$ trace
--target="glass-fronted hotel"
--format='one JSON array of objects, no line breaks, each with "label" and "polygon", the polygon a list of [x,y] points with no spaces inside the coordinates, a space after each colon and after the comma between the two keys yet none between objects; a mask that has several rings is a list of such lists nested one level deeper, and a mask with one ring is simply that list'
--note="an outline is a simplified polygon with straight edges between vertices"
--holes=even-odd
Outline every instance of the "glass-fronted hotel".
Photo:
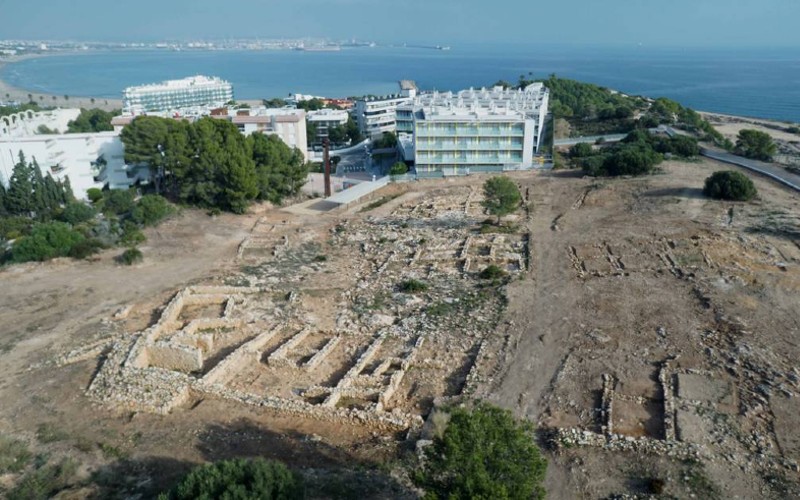
[{"label": "glass-fronted hotel", "polygon": [[233,89],[230,83],[219,78],[199,75],[179,80],[171,80],[158,83],[126,88],[123,93],[123,110],[125,114],[136,115],[149,112],[165,112],[202,106],[207,107],[221,106],[233,99]]},{"label": "glass-fronted hotel", "polygon": [[501,167],[522,168],[533,166],[534,154],[539,151],[548,104],[549,92],[540,82],[521,90],[498,87],[491,89],[470,89],[455,93],[434,93],[421,94],[408,104],[399,106],[397,110],[397,133],[413,133],[413,159],[418,173],[472,168],[476,170]]}]

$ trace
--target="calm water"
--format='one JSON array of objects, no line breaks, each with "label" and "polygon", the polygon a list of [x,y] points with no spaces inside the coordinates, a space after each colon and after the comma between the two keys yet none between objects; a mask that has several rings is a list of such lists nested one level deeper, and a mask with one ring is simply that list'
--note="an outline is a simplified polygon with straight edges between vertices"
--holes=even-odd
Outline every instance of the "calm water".
[{"label": "calm water", "polygon": [[609,49],[502,46],[457,46],[450,51],[404,48],[351,48],[336,52],[254,51],[228,52],[107,52],[26,60],[3,68],[0,77],[12,85],[44,93],[120,98],[122,89],[128,86],[197,74],[217,75],[233,82],[236,99],[249,99],[282,96],[295,92],[333,97],[396,92],[398,79],[414,79],[422,89],[454,90],[491,84],[500,78],[514,82],[522,73],[545,76],[551,73],[651,97],[667,96],[696,109],[800,122],[800,50],[656,50],[644,48]]}]

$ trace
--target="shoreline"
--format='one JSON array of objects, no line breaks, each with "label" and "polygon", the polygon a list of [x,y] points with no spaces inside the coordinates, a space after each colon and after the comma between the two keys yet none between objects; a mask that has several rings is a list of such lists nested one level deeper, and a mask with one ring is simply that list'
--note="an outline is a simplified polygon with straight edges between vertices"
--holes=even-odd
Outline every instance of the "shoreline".
[{"label": "shoreline", "polygon": [[[67,99],[61,96],[29,89],[20,88],[12,85],[0,77],[0,102],[17,101],[21,103],[27,103],[33,101],[44,107],[71,108],[98,108],[107,111],[122,109],[122,99],[86,96],[71,96]],[[0,58],[0,71],[7,65],[27,60],[40,58],[79,55],[84,52],[66,51],[57,53],[45,54],[27,54],[19,56],[12,56],[5,58]]]}]

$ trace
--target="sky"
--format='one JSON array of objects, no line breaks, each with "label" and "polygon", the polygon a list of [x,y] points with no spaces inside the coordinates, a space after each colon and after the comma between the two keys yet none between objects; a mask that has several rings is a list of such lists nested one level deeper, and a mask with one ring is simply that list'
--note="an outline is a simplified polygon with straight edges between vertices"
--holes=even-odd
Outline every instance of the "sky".
[{"label": "sky", "polygon": [[242,38],[291,38],[314,37],[338,39],[354,38],[387,43],[543,43],[581,45],[623,45],[705,47],[800,47],[800,1],[795,0],[372,0],[0,0],[0,39],[32,39],[102,41],[137,41]]}]

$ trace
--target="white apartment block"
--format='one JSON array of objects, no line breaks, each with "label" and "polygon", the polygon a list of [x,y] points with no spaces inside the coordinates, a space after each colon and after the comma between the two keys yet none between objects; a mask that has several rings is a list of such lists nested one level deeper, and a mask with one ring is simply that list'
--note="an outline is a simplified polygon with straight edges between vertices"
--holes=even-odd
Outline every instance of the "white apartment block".
[{"label": "white apartment block", "polygon": [[397,132],[413,133],[413,147],[402,147],[407,159],[415,162],[417,172],[445,171],[469,168],[477,170],[503,167],[532,168],[534,155],[539,152],[549,100],[549,91],[540,83],[535,83],[523,89],[504,89],[500,87],[464,90],[457,93],[448,92],[444,93],[435,92],[422,94],[396,108]]},{"label": "white apartment block", "polygon": [[233,99],[233,89],[230,83],[219,78],[199,75],[188,78],[126,88],[123,93],[123,113],[134,115],[155,112],[167,112],[200,106],[213,107],[221,106]]},{"label": "white apartment block", "polygon": [[320,142],[328,137],[328,130],[332,127],[345,125],[348,121],[349,117],[349,113],[345,110],[338,110],[325,108],[320,110],[307,112],[307,118],[308,124],[316,126],[316,141]]},{"label": "white apartment block", "polygon": [[40,133],[40,127],[45,127],[51,131],[64,134],[67,130],[69,122],[75,120],[80,114],[80,109],[54,109],[35,112],[31,110],[23,111],[9,115],[0,118],[0,138],[19,137],[23,137],[36,135]]},{"label": "white apartment block", "polygon": [[48,172],[57,180],[68,176],[74,193],[79,198],[87,198],[86,192],[90,188],[102,188],[106,186],[112,189],[127,188],[139,181],[147,182],[151,176],[147,167],[128,167],[124,161],[124,147],[117,132],[102,132],[98,133],[51,135],[36,135],[12,137],[0,137],[0,171],[3,181],[7,185],[21,150],[28,162],[35,159],[46,176]]}]

